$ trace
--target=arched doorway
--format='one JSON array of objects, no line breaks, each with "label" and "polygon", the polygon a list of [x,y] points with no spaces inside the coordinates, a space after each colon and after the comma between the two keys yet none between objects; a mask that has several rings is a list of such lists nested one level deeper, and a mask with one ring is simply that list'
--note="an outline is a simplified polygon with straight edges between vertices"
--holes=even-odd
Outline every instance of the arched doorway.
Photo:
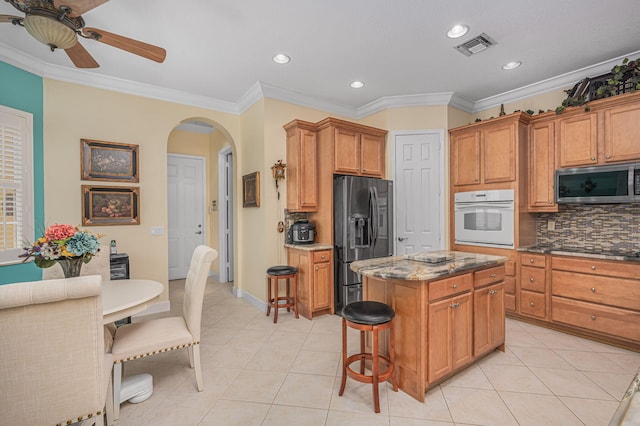
[{"label": "arched doorway", "polygon": [[[177,272],[184,271],[185,276],[193,245],[202,232],[202,243],[214,248],[219,252],[219,257],[212,267],[212,274],[216,280],[224,282],[233,280],[234,239],[233,226],[233,158],[234,146],[230,136],[223,127],[208,119],[196,117],[186,119],[176,126],[170,134],[167,146],[168,176],[168,204],[169,280],[184,278]],[[202,192],[197,187],[198,178],[192,166],[201,160],[203,164]],[[175,230],[182,230],[184,239],[181,243],[173,242],[176,235]],[[186,163],[187,170],[182,173],[175,171],[182,163]],[[228,167],[219,163],[222,155],[229,163]],[[198,217],[202,217],[202,224],[198,222]],[[172,183],[173,179],[183,180]],[[226,193],[221,189],[222,184]]]}]

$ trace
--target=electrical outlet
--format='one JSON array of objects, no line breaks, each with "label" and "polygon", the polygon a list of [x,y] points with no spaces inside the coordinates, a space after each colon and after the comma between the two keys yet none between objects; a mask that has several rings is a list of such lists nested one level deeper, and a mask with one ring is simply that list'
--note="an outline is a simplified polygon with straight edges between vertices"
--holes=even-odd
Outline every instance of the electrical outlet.
[{"label": "electrical outlet", "polygon": [[555,220],[548,220],[547,225],[547,230],[550,231],[555,231]]},{"label": "electrical outlet", "polygon": [[158,226],[153,226],[155,227],[151,227],[151,235],[154,236],[159,236],[164,234],[164,227]]}]

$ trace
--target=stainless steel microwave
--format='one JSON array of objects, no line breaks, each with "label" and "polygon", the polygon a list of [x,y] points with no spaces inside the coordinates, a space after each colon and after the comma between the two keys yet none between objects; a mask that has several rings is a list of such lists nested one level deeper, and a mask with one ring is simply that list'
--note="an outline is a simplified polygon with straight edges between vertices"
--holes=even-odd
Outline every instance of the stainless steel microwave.
[{"label": "stainless steel microwave", "polygon": [[567,169],[557,169],[555,175],[555,196],[557,204],[593,204],[616,203],[640,203],[640,163],[621,164]]}]

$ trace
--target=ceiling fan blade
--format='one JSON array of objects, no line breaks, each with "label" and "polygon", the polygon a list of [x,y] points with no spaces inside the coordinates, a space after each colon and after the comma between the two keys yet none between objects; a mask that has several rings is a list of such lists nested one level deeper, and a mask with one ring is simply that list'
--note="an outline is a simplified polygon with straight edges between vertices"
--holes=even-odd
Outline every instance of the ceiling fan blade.
[{"label": "ceiling fan blade", "polygon": [[66,6],[71,9],[71,11],[68,16],[73,17],[77,17],[93,9],[102,4],[107,2],[109,0],[54,0],[53,3],[57,10],[62,6]]},{"label": "ceiling fan blade", "polygon": [[164,62],[166,55],[166,50],[156,46],[105,31],[94,28],[88,28],[86,27],[82,30],[84,35],[90,38],[94,38],[101,42],[137,55],[160,63]]},{"label": "ceiling fan blade", "polygon": [[22,20],[23,18],[17,16],[7,15],[0,15],[0,23],[13,23],[14,20]]},{"label": "ceiling fan blade", "polygon": [[72,47],[64,50],[77,68],[98,68],[99,64],[95,60],[83,46],[78,42]]}]

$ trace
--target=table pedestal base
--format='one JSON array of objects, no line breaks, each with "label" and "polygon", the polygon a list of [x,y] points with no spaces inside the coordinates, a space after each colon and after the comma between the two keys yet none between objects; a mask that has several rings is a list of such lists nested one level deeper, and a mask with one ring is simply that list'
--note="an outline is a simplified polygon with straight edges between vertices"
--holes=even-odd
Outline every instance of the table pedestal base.
[{"label": "table pedestal base", "polygon": [[141,374],[132,376],[122,379],[120,397],[120,403],[127,401],[131,403],[139,403],[148,399],[153,394],[153,377],[149,374]]}]

